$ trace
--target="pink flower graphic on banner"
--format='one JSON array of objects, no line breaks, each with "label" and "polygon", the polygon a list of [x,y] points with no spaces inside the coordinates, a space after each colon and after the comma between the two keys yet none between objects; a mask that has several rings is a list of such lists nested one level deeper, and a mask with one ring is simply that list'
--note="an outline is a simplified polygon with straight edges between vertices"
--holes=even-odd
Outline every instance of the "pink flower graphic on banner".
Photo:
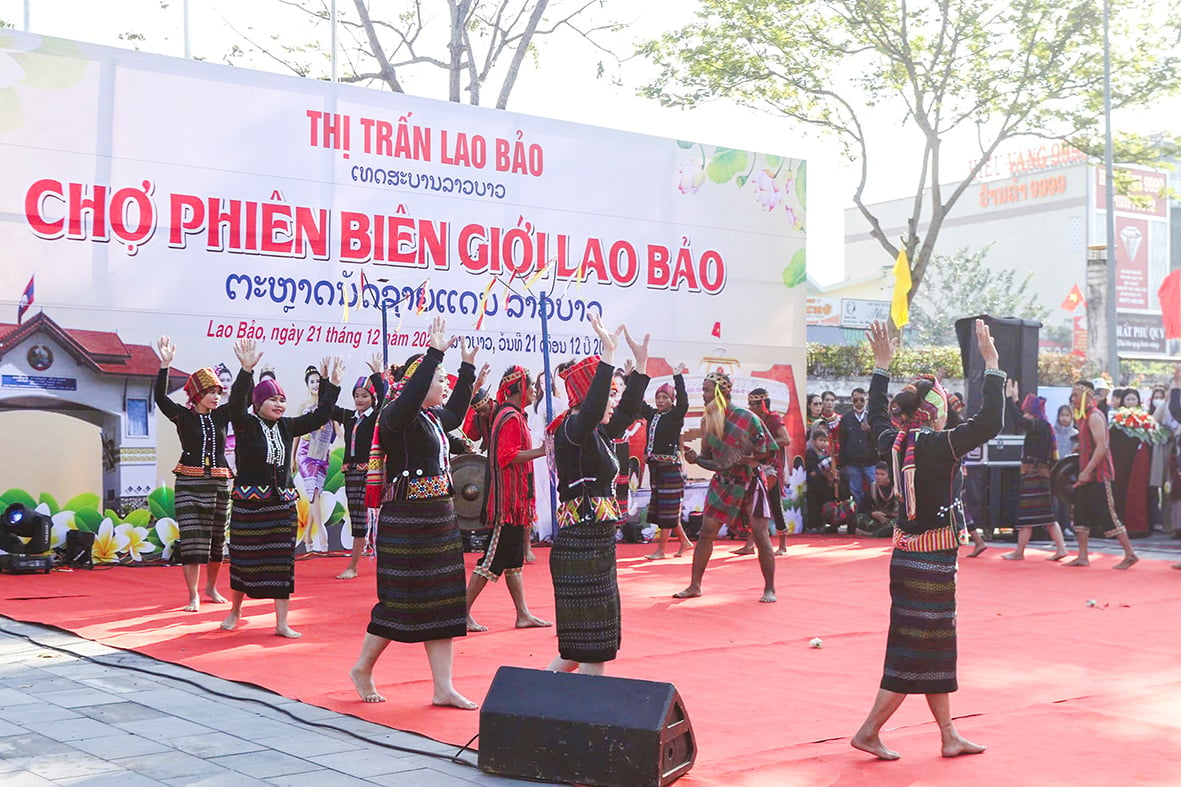
[{"label": "pink flower graphic on banner", "polygon": [[45,101],[44,91],[62,90],[80,81],[88,65],[78,45],[66,40],[21,33],[13,30],[0,30],[0,131],[16,128],[23,124],[23,118],[21,89],[27,87],[35,88],[38,100]]},{"label": "pink flower graphic on banner", "polygon": [[704,183],[705,177],[705,173],[700,163],[693,161],[687,161],[682,164],[678,172],[678,188],[681,193],[687,195],[696,193]]},{"label": "pink flower graphic on banner", "polygon": [[751,180],[755,188],[755,198],[765,210],[769,212],[773,211],[784,201],[785,191],[776,181],[774,175],[770,170],[764,169],[754,175]]}]

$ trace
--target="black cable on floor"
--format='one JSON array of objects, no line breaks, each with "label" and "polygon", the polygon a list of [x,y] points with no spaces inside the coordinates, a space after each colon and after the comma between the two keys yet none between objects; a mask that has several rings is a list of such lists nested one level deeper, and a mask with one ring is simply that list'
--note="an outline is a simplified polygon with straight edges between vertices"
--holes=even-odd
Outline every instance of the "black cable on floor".
[{"label": "black cable on floor", "polygon": [[[459,758],[477,737],[478,733],[453,755],[448,755],[401,746],[371,739],[365,736],[321,722],[304,719],[289,711],[264,700],[251,697],[239,697],[212,689],[196,681],[181,677],[164,674],[133,665],[102,661],[102,657],[80,654],[63,647],[43,643],[24,633],[12,631],[0,625],[0,630],[7,634],[21,638],[37,646],[61,652],[102,666],[138,672],[162,679],[176,681],[198,688],[211,695],[241,702],[252,702],[284,715],[299,723],[334,731],[368,744],[405,753],[435,758],[462,765],[478,770],[478,766]],[[124,652],[149,659],[153,657],[131,651]],[[242,684],[262,690],[266,690],[251,684]]]}]

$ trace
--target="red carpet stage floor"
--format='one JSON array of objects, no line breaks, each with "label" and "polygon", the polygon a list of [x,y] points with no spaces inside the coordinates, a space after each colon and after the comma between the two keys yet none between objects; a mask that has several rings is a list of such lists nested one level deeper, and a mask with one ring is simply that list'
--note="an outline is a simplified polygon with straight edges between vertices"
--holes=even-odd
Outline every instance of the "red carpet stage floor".
[{"label": "red carpet stage floor", "polygon": [[[904,758],[881,763],[847,746],[878,689],[888,615],[888,549],[884,542],[800,536],[777,562],[779,604],[757,604],[760,582],[755,557],[732,557],[730,541],[714,552],[702,598],[677,602],[669,596],[688,582],[689,558],[647,561],[648,545],[621,545],[619,553],[624,645],[610,675],[674,682],[684,699],[698,739],[698,763],[681,785],[970,784],[1086,785],[1181,784],[1181,574],[1163,561],[1145,560],[1126,573],[1111,570],[1117,556],[1095,555],[1091,569],[1064,568],[1033,549],[1024,563],[1002,561],[1000,548],[959,563],[960,690],[951,700],[961,733],[990,747],[984,755],[941,760],[937,730],[921,697],[909,698],[882,736]],[[293,698],[455,744],[465,743],[478,729],[478,713],[430,707],[430,680],[422,646],[392,644],[377,669],[378,685],[389,701],[368,706],[358,700],[346,674],[357,654],[374,596],[373,565],[364,561],[361,579],[335,581],[345,559],[319,558],[299,562],[291,622],[304,636],[298,642],[274,637],[271,601],[247,601],[244,626],[234,633],[217,629],[226,607],[207,603],[199,614],[180,612],[184,597],[180,567],[166,567],[0,577],[0,613],[24,621],[51,624],[92,639],[227,678],[254,683]],[[477,605],[475,616],[491,630],[456,641],[455,684],[471,699],[481,700],[498,665],[543,667],[557,652],[553,629],[515,630],[507,590],[489,585]],[[553,604],[545,550],[538,550],[539,561],[525,571],[528,598],[535,613],[552,620]],[[820,650],[808,647],[812,637],[823,638]]]}]

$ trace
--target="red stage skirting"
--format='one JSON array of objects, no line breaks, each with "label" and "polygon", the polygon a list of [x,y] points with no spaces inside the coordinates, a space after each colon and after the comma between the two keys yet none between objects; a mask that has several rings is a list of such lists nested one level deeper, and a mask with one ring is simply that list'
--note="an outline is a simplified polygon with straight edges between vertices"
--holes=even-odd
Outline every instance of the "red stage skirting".
[{"label": "red stage skirting", "polygon": [[[1033,549],[1024,563],[1002,561],[995,547],[977,560],[960,559],[960,691],[952,699],[962,734],[990,746],[983,756],[941,760],[938,734],[921,697],[908,699],[882,737],[904,757],[896,763],[879,762],[849,748],[847,741],[863,719],[877,689],[885,642],[888,550],[882,542],[800,536],[777,562],[779,604],[757,604],[760,586],[755,558],[730,556],[731,541],[715,552],[700,600],[675,601],[669,596],[687,582],[689,559],[645,561],[646,545],[620,546],[624,630],[622,656],[608,668],[611,675],[674,682],[684,699],[700,744],[697,765],[681,785],[946,784],[1088,785],[1181,783],[1181,576],[1162,561],[1143,561],[1127,573],[1110,570],[1117,557],[1097,555],[1090,569],[1061,568]],[[332,578],[346,565],[343,559],[316,559],[299,563],[291,623],[305,635],[296,642],[272,636],[272,602],[247,601],[245,626],[235,633],[217,630],[226,607],[207,604],[198,615],[178,611],[184,596],[180,568],[147,568],[0,577],[1,613],[17,619],[54,625],[90,638],[227,678],[262,685],[291,697],[455,744],[466,742],[478,729],[478,713],[434,708],[423,647],[392,644],[378,667],[378,683],[388,702],[369,706],[358,700],[346,675],[357,653],[373,598],[372,564],[363,563],[364,577],[346,583]],[[461,693],[480,701],[498,665],[542,667],[556,654],[553,629],[516,631],[506,589],[489,585],[476,607],[477,618],[492,630],[456,641],[455,682]],[[538,550],[539,563],[525,569],[532,611],[546,618],[553,613],[545,550]],[[823,638],[823,649],[808,648],[814,636]]]}]

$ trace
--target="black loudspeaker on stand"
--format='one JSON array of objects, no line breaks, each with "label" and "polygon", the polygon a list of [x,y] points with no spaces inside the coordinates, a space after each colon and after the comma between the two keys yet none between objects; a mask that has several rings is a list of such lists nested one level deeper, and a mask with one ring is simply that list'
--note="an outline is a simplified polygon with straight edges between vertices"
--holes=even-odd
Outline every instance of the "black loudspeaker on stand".
[{"label": "black loudspeaker on stand", "polygon": [[504,667],[497,671],[480,711],[478,768],[492,774],[605,787],[664,787],[689,771],[695,762],[696,747],[691,725],[676,688],[668,683]]}]

